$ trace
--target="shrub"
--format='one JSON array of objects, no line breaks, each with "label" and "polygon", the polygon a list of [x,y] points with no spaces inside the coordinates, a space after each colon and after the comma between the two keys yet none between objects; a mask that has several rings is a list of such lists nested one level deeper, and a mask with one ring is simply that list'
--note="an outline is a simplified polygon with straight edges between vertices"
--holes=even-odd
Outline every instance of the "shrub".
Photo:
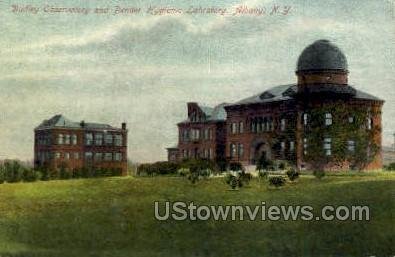
[{"label": "shrub", "polygon": [[276,188],[284,185],[286,181],[284,177],[282,176],[274,176],[269,178],[269,184],[276,187]]},{"label": "shrub", "polygon": [[285,170],[286,169],[288,165],[285,161],[281,161],[280,163],[279,161],[278,168],[280,170]]},{"label": "shrub", "polygon": [[229,169],[232,171],[244,171],[243,165],[239,162],[233,162],[229,164]]},{"label": "shrub", "polygon": [[189,181],[190,180],[192,184],[194,184],[198,181],[199,177],[197,173],[195,172],[190,173],[187,177]]},{"label": "shrub", "polygon": [[268,175],[269,175],[267,171],[263,171],[261,170],[259,171],[258,172],[258,177],[259,179],[263,179],[267,180],[268,179]]},{"label": "shrub", "polygon": [[299,175],[298,171],[297,171],[293,168],[292,168],[288,170],[287,171],[286,173],[290,181],[293,181],[299,178]]},{"label": "shrub", "polygon": [[234,190],[238,187],[237,186],[241,187],[242,185],[242,184],[239,179],[235,176],[232,176],[231,180],[230,181],[230,185],[233,190]]},{"label": "shrub", "polygon": [[262,155],[259,159],[256,168],[256,170],[260,171],[263,170],[274,170],[274,165],[273,161],[269,160],[268,161],[264,155]]},{"label": "shrub", "polygon": [[323,170],[314,170],[313,174],[316,178],[321,179],[325,176],[325,171]]},{"label": "shrub", "polygon": [[36,174],[37,171],[35,171],[32,169],[27,169],[27,168],[23,170],[23,174],[22,177],[23,181],[28,182],[33,182],[37,180],[38,178]]},{"label": "shrub", "polygon": [[3,184],[5,181],[5,172],[4,167],[2,164],[0,167],[0,184]]},{"label": "shrub", "polygon": [[9,162],[11,161],[6,161],[4,164],[5,180],[9,183],[21,182],[23,174],[23,169],[19,162],[15,161]]},{"label": "shrub", "polygon": [[188,168],[182,168],[177,171],[178,175],[182,177],[186,177],[190,172]]},{"label": "shrub", "polygon": [[385,167],[386,170],[391,171],[395,171],[395,162],[393,162],[389,164]]}]

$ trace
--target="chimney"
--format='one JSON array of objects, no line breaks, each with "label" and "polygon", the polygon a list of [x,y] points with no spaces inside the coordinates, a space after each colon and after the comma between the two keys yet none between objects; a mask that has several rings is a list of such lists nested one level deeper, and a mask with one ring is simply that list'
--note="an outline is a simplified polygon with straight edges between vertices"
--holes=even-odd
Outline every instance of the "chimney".
[{"label": "chimney", "polygon": [[122,123],[122,130],[126,130],[126,123],[124,123],[126,122]]},{"label": "chimney", "polygon": [[80,123],[80,125],[83,129],[85,126],[85,121],[83,119]]}]

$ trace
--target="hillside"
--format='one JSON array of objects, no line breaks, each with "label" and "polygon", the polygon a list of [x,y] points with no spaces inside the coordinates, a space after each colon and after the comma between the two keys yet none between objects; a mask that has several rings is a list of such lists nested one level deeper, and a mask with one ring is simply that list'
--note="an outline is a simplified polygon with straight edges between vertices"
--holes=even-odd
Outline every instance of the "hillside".
[{"label": "hillside", "polygon": [[[329,176],[320,181],[311,176],[304,176],[295,183],[288,183],[283,189],[269,189],[265,184],[254,181],[249,186],[238,191],[230,191],[222,179],[212,179],[193,185],[183,178],[169,177],[141,178],[115,178],[41,182],[26,184],[0,184],[0,256],[218,256],[388,256],[395,253],[395,234],[393,213],[395,213],[395,173],[381,175],[376,174]],[[336,205],[369,205],[371,213],[370,221],[216,221],[155,221],[154,216],[154,201],[193,201],[198,204],[232,204],[259,205],[263,201],[271,205],[277,204],[294,205],[299,204],[310,205],[316,208],[327,204]]]}]

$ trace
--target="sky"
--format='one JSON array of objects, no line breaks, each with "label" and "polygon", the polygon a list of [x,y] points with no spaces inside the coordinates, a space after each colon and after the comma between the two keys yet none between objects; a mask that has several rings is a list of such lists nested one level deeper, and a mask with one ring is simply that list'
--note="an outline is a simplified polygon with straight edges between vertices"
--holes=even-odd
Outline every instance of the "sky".
[{"label": "sky", "polygon": [[[392,145],[395,123],[395,75],[395,0],[310,1],[306,0],[190,1],[129,1],[101,0],[81,1],[71,0],[44,1],[38,0],[16,1],[2,0],[0,7],[0,158],[17,158],[24,160],[33,159],[34,128],[54,115],[61,114],[74,121],[101,122],[117,126],[126,121],[129,129],[128,144],[128,157],[135,162],[148,162],[167,159],[166,148],[177,144],[177,123],[186,118],[186,103],[192,101],[211,106],[225,102],[230,103],[263,91],[273,86],[296,82],[295,69],[298,56],[306,46],[319,39],[328,39],[340,47],[347,57],[349,66],[349,83],[359,89],[380,97],[386,101],[383,110],[383,145]],[[208,13],[189,14],[185,12],[191,7],[227,8],[225,14]],[[53,7],[90,9],[87,14],[80,13],[44,12]],[[243,14],[232,15],[241,6],[247,8],[265,8],[264,15]],[[182,13],[154,14],[158,9],[163,7],[181,9]],[[114,13],[117,7],[126,8],[141,8],[139,13]],[[94,8],[108,8],[108,13],[96,14]],[[154,12],[147,13],[150,6]],[[33,8],[39,8],[36,14]]]}]

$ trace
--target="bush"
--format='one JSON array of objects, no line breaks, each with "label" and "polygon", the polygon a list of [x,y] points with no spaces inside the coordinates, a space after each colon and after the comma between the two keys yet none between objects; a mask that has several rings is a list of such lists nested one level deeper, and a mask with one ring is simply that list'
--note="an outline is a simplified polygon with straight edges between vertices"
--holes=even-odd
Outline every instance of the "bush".
[{"label": "bush", "polygon": [[[164,175],[172,174],[176,174],[179,168],[180,168],[179,164],[171,162],[155,162],[157,163],[147,164],[140,164],[137,169],[137,173],[138,175],[142,175],[144,174],[149,176],[153,176],[157,174]],[[112,173],[115,174],[119,174],[117,173]]]},{"label": "bush", "polygon": [[290,181],[293,181],[299,178],[299,174],[295,169],[291,168],[292,169],[289,169],[286,173]]},{"label": "bush", "polygon": [[239,162],[233,162],[229,164],[229,169],[232,171],[236,171],[236,172],[240,171],[244,171],[243,165]]},{"label": "bush", "polygon": [[321,179],[325,176],[325,171],[323,170],[314,170],[313,174],[316,178]]},{"label": "bush", "polygon": [[188,175],[187,176],[188,180],[190,180],[192,184],[194,184],[198,181],[199,177],[197,173],[195,172],[193,172]]},{"label": "bush", "polygon": [[269,184],[276,187],[280,187],[284,185],[286,181],[284,177],[282,176],[274,176],[269,178]]},{"label": "bush", "polygon": [[391,163],[385,167],[385,170],[391,171],[395,171],[395,162],[393,162]]},{"label": "bush", "polygon": [[40,172],[36,171],[32,170],[34,169],[24,169],[23,172],[23,176],[22,174],[23,181],[28,182],[33,182],[39,179],[38,174],[35,174]]},{"label": "bush", "polygon": [[259,179],[263,179],[267,180],[268,178],[269,173],[267,171],[263,171],[262,170],[258,171],[258,177]]},{"label": "bush", "polygon": [[262,155],[259,159],[256,168],[256,170],[260,171],[263,170],[274,170],[274,165],[273,161],[269,160],[267,160],[265,156]]},{"label": "bush", "polygon": [[3,184],[5,181],[5,172],[4,167],[2,164],[0,167],[0,184]]},{"label": "bush", "polygon": [[14,183],[19,182],[22,180],[23,174],[23,168],[20,164],[19,162],[15,161],[9,162],[11,161],[6,161],[4,164],[5,180],[9,183]]}]

